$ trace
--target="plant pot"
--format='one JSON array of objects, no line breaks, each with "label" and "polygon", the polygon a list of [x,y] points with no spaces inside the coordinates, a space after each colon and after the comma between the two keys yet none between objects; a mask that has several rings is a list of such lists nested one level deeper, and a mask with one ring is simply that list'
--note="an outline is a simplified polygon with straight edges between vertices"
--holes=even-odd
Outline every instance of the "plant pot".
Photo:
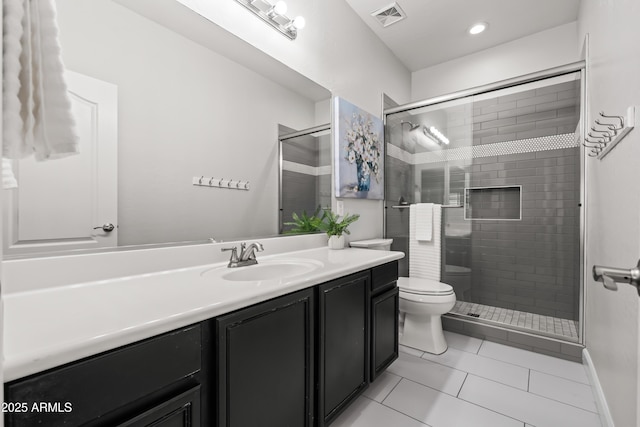
[{"label": "plant pot", "polygon": [[329,236],[328,243],[328,247],[331,249],[344,249],[345,245],[345,240],[344,235],[337,236],[335,235],[331,235],[333,236]]}]

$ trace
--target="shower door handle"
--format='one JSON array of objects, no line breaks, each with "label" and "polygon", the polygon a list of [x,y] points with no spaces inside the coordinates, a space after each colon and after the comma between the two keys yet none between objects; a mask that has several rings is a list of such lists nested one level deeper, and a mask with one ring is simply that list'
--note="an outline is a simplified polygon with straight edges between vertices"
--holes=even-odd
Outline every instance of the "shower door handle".
[{"label": "shower door handle", "polygon": [[612,290],[617,290],[617,283],[627,283],[635,286],[640,297],[640,259],[636,267],[629,269],[624,269],[601,266],[594,265],[592,271],[594,280],[598,281],[602,281],[605,288]]}]

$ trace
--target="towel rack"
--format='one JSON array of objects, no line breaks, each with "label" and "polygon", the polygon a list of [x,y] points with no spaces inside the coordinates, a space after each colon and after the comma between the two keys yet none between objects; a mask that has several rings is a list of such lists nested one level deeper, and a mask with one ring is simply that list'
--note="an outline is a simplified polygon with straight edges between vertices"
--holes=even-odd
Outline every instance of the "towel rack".
[{"label": "towel rack", "polygon": [[250,182],[246,181],[230,179],[222,178],[207,177],[203,176],[197,177],[198,176],[192,178],[192,184],[196,186],[200,186],[221,188],[239,190],[243,190],[248,191],[250,188]]},{"label": "towel rack", "polygon": [[582,144],[591,150],[589,156],[602,160],[617,144],[623,140],[626,136],[635,126],[635,106],[630,106],[627,110],[626,117],[622,116],[612,116],[606,115],[602,110],[599,114],[599,118],[594,120],[594,124],[590,129]]}]

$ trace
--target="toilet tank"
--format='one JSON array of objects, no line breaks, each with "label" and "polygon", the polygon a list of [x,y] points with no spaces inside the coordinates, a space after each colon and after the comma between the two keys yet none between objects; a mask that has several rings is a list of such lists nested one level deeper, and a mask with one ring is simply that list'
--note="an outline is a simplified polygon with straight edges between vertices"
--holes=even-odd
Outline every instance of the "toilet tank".
[{"label": "toilet tank", "polygon": [[378,238],[380,239],[372,239],[359,241],[349,242],[350,247],[358,248],[362,248],[388,251],[391,249],[391,245],[394,239],[384,239]]}]

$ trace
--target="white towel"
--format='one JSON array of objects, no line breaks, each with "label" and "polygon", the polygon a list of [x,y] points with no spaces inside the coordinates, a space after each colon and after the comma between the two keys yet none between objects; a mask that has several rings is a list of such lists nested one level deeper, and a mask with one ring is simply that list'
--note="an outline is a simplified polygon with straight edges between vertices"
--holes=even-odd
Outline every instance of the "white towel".
[{"label": "white towel", "polygon": [[11,159],[2,158],[2,185],[4,189],[8,189],[17,188],[18,184],[13,172],[12,163]]},{"label": "white towel", "polygon": [[424,278],[440,281],[441,277],[441,222],[442,214],[441,205],[433,204],[433,239],[429,242],[420,241],[416,239],[417,213],[416,205],[410,205],[409,244],[409,276]]},{"label": "white towel", "polygon": [[420,203],[416,205],[416,239],[420,241],[431,241],[433,233],[433,211],[434,203]]},{"label": "white towel", "polygon": [[33,155],[39,160],[61,157],[78,152],[78,140],[69,97],[63,75],[64,71],[58,37],[58,28],[55,18],[56,12],[53,0],[5,0],[3,12],[3,74],[3,158],[18,159]]}]

